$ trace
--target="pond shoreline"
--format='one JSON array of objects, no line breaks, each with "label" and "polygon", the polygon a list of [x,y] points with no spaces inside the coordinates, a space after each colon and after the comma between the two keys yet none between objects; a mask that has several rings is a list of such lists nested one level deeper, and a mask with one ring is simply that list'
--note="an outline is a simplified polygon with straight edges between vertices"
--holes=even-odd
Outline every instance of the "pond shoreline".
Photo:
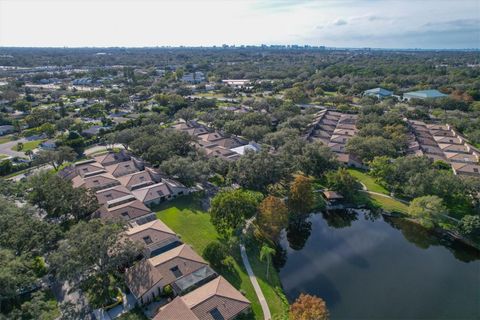
[{"label": "pond shoreline", "polygon": [[[438,227],[433,228],[429,230],[443,237],[446,237],[452,240],[458,241],[480,252],[480,245],[470,240],[455,232]],[[416,224],[420,226],[425,227],[416,219],[399,214],[390,213],[383,210],[382,214],[383,216],[403,219]]]}]

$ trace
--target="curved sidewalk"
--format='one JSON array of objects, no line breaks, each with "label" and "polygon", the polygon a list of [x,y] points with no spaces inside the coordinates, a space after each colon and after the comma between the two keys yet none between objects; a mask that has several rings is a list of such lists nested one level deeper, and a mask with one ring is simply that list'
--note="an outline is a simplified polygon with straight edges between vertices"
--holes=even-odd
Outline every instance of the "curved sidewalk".
[{"label": "curved sidewalk", "polygon": [[265,320],[270,320],[271,318],[271,314],[267,303],[262,291],[254,274],[248,259],[245,248],[243,244],[240,244],[241,258],[242,256],[243,263],[248,274],[251,282],[253,286],[259,301],[261,305]]}]

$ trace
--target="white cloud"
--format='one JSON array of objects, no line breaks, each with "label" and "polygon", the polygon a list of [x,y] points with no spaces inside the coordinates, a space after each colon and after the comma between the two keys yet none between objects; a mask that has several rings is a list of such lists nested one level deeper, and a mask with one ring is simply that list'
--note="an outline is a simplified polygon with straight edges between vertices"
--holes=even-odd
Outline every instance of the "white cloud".
[{"label": "white cloud", "polygon": [[346,20],[342,19],[339,19],[335,20],[332,24],[335,26],[341,26],[346,25],[349,23]]}]

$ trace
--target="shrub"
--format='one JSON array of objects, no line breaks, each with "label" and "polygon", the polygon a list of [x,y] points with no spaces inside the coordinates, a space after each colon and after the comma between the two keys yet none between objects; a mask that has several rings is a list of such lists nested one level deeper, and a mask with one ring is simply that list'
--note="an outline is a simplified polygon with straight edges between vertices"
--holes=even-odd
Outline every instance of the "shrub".
[{"label": "shrub", "polygon": [[217,241],[209,243],[204,250],[203,255],[206,260],[210,262],[210,264],[214,266],[215,267],[219,267],[223,265],[223,261],[227,258],[227,249],[225,245]]}]

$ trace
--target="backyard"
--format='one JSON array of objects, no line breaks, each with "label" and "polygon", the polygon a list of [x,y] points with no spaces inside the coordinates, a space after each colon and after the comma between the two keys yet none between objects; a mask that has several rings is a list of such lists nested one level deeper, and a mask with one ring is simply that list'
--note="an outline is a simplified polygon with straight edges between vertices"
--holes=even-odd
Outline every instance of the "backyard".
[{"label": "backyard", "polygon": [[[209,214],[201,209],[200,198],[190,194],[190,196],[185,196],[164,204],[156,209],[158,218],[179,234],[183,241],[191,245],[198,253],[202,254],[206,246],[210,243],[218,239],[218,235],[215,229],[211,223]],[[258,260],[258,248],[248,248],[250,262],[269,305],[272,315],[280,315],[285,314],[286,306],[281,297],[283,293],[281,289],[275,289],[275,287],[281,287],[277,272],[271,272],[269,282],[265,277],[265,270],[266,266]],[[234,259],[234,270],[219,272],[238,289],[245,293],[246,297],[252,302],[252,309],[256,319],[263,319],[263,314],[259,303],[251,283],[241,261],[239,250],[235,250],[231,254]],[[276,294],[278,290],[281,294]]]},{"label": "backyard", "polygon": [[12,148],[13,151],[21,151],[25,152],[31,150],[32,150],[38,147],[40,143],[41,143],[47,140],[33,140],[35,141],[31,141],[25,142],[23,144],[23,148],[20,150],[17,149],[17,145],[14,145]]}]

